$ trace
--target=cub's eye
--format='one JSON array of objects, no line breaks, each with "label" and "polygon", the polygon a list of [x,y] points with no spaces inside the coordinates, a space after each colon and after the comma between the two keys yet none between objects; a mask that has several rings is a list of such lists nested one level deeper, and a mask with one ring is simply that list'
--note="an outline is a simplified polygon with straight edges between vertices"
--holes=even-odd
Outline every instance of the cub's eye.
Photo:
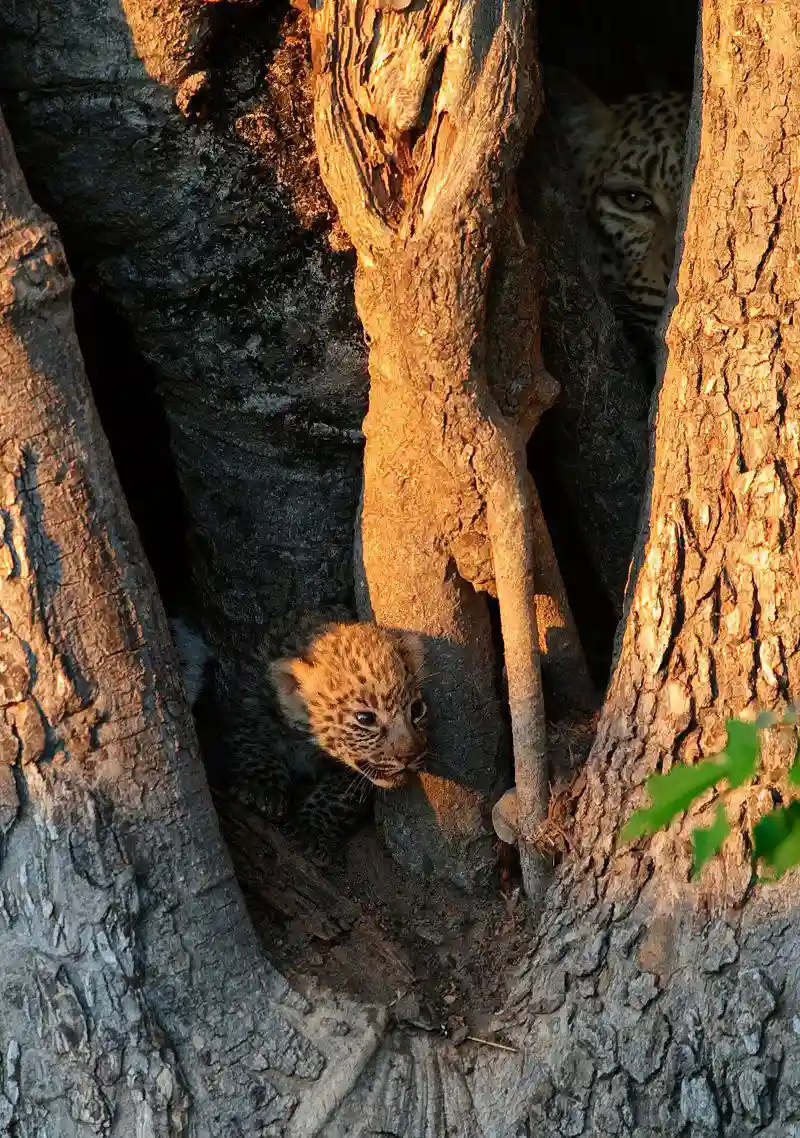
[{"label": "cub's eye", "polygon": [[635,190],[621,190],[619,191],[606,191],[607,197],[619,208],[629,213],[643,213],[655,211],[655,204],[651,196],[641,191]]},{"label": "cub's eye", "polygon": [[410,714],[412,721],[417,722],[421,721],[426,716],[427,708],[425,702],[420,698],[416,698],[412,703],[410,707]]},{"label": "cub's eye", "polygon": [[359,711],[355,713],[355,719],[358,725],[365,728],[372,728],[376,726],[377,722],[377,718],[374,712],[368,711]]}]

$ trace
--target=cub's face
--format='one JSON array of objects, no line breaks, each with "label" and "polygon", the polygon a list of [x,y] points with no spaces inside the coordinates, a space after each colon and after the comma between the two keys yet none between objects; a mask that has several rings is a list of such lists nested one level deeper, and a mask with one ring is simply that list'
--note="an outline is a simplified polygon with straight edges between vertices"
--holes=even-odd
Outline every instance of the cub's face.
[{"label": "cub's face", "polygon": [[379,787],[392,788],[402,785],[411,771],[419,770],[427,754],[426,709],[420,690],[420,676],[425,654],[420,638],[413,633],[387,629],[368,623],[332,624],[320,630],[301,656],[275,661],[271,667],[272,679],[283,713],[290,722],[307,730],[323,750]]}]

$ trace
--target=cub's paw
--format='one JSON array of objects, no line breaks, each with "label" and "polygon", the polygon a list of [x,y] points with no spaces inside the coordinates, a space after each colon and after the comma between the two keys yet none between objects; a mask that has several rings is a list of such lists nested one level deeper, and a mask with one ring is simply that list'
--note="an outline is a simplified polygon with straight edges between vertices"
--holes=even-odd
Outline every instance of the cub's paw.
[{"label": "cub's paw", "polygon": [[246,784],[236,784],[230,787],[230,794],[242,804],[257,813],[267,822],[279,824],[285,819],[288,813],[290,804],[290,794],[289,787],[278,784]]},{"label": "cub's paw", "polygon": [[282,826],[282,831],[289,840],[299,848],[307,859],[319,868],[323,869],[327,868],[341,860],[341,848],[337,848],[323,836],[308,829],[303,820],[295,815]]}]

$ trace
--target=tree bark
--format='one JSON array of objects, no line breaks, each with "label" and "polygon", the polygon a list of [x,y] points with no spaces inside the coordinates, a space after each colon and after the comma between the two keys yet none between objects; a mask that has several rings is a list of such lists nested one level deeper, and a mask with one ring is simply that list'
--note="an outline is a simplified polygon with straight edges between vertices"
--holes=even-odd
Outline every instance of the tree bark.
[{"label": "tree bark", "polygon": [[2,831],[0,850],[0,1044],[6,1062],[0,1084],[0,1129],[11,1134],[108,1135],[271,1133],[294,1109],[293,1097],[273,1082],[291,1076],[314,1077],[323,1059],[276,1011],[283,982],[262,960],[222,844],[171,654],[163,610],[124,502],[87,388],[70,313],[71,281],[56,228],[30,201],[4,125],[0,120],[0,313],[2,501],[0,792]]},{"label": "tree bark", "polygon": [[[158,7],[126,0],[124,15],[98,0],[77,6],[42,0],[34,7],[0,1],[0,92],[17,150],[36,198],[57,218],[84,294],[101,298],[99,362],[89,379],[119,397],[119,367],[104,369],[123,334],[129,384],[143,389],[151,374],[170,422],[172,453],[189,515],[191,580],[206,634],[225,660],[259,624],[284,611],[350,602],[351,572],[350,528],[356,509],[367,386],[363,342],[352,313],[352,263],[346,240],[319,177],[314,143],[305,17],[270,7],[163,2]],[[547,459],[567,491],[590,552],[617,604],[625,582],[633,516],[642,478],[639,422],[633,477],[608,463],[609,454],[631,453],[631,414],[624,356],[609,340],[597,291],[571,280],[562,238],[553,255],[543,256],[550,367],[565,387],[556,416],[562,426]],[[544,668],[556,672],[555,689],[573,674],[571,629],[560,634],[556,612],[540,614],[540,630],[551,628]],[[550,204],[536,214],[546,250],[564,225]],[[143,531],[151,562],[176,563]],[[102,328],[108,308],[121,320],[112,333]],[[565,340],[557,330],[565,315],[576,332]],[[582,470],[592,470],[589,490],[580,488]]]},{"label": "tree bark", "polygon": [[[545,529],[533,535],[534,497],[523,448],[541,414],[554,400],[558,388],[541,364],[535,256],[526,246],[510,184],[538,93],[530,52],[533,38],[523,5],[450,4],[396,10],[326,3],[311,15],[312,55],[316,77],[315,116],[321,172],[359,256],[356,303],[370,344],[371,383],[359,545],[370,614],[381,622],[424,632],[435,678],[435,764],[408,793],[387,797],[382,813],[389,843],[405,863],[469,882],[490,865],[490,840],[480,821],[501,774],[502,723],[497,713],[488,614],[478,592],[489,591],[498,597],[503,636],[516,778],[521,804],[522,844],[529,890],[537,892],[530,833],[547,811],[547,770],[539,650],[548,633],[538,630],[533,546],[550,549]],[[514,315],[517,350],[492,335],[486,301],[491,286],[512,310],[496,318],[507,332]],[[562,613],[545,612],[555,630],[576,636],[554,559],[548,561],[563,603]],[[578,649],[574,671],[584,668]]]},{"label": "tree bark", "polygon": [[4,964],[0,996],[0,1131],[25,1138],[49,1132],[63,1138],[305,1137],[325,1133],[356,1133],[349,1121],[355,1088],[386,1077],[396,1086],[410,1077],[433,1092],[431,1103],[409,1101],[390,1125],[410,1134],[439,1133],[444,1116],[470,1128],[469,1090],[455,1053],[440,1054],[438,1041],[389,1030],[387,1008],[365,1008],[338,992],[294,993],[261,956],[220,838],[169,645],[166,622],[89,396],[69,308],[71,281],[55,226],[32,204],[0,119],[0,355],[3,385],[0,406],[3,542],[0,550],[0,958]]},{"label": "tree bark", "polygon": [[[102,0],[73,5],[47,0],[33,7],[0,1],[0,92],[21,163],[37,200],[57,219],[83,293],[104,303],[94,327],[99,364],[90,380],[113,403],[122,388],[121,354],[131,403],[140,402],[153,381],[169,425],[172,454],[188,516],[190,577],[159,582],[174,593],[171,603],[193,608],[224,667],[275,616],[338,604],[352,605],[352,527],[357,503],[367,386],[366,355],[352,307],[352,258],[336,244],[333,212],[316,170],[305,35],[295,31],[300,16],[266,13],[253,29],[243,5],[236,23],[233,6],[170,0],[157,4],[125,0],[124,12]],[[174,549],[147,548],[153,564],[175,562],[183,524],[179,517],[164,535]],[[108,309],[119,320],[113,329],[104,328]],[[156,484],[149,492],[161,505],[162,489]]]},{"label": "tree bark", "polygon": [[679,299],[668,330],[669,358],[659,394],[648,520],[620,657],[607,697],[575,822],[576,856],[549,895],[527,976],[514,999],[521,1046],[532,1058],[524,1116],[530,1133],[654,1138],[662,1134],[787,1135],[800,1132],[796,873],[774,886],[755,884],[748,857],[750,826],[785,787],[795,741],[778,731],[764,742],[764,771],[756,786],[742,789],[732,802],[734,830],[720,857],[705,868],[699,883],[689,883],[691,827],[710,822],[717,804],[708,797],[667,832],[624,849],[615,838],[632,809],[644,804],[643,782],[654,771],[712,754],[725,746],[724,718],[796,702],[800,691],[797,651],[800,600],[795,547],[797,491],[800,478],[796,334],[798,218],[796,201],[800,26],[794,7],[727,0],[705,0],[690,164],[691,186],[677,287]]},{"label": "tree bark", "polygon": [[433,1034],[389,1030],[385,1008],[365,1010],[335,992],[298,997],[258,958],[190,746],[191,730],[168,664],[166,629],[80,375],[61,259],[7,172],[2,187],[3,496],[2,611],[12,617],[1,641],[3,710],[0,1031],[0,1121],[11,1133],[104,1134],[314,1135],[515,1138],[524,1134],[657,1138],[665,1133],[788,1136],[800,1133],[800,1066],[795,876],[769,888],[753,884],[744,855],[746,824],[782,782],[787,756],[771,741],[760,786],[741,797],[741,829],[698,886],[688,885],[688,830],[709,807],[634,850],[615,848],[615,833],[642,796],[643,779],[660,765],[714,751],[725,715],[797,698],[797,577],[794,548],[797,479],[796,201],[800,31],[790,6],[704,0],[702,42],[703,96],[695,108],[694,174],[667,368],[659,395],[654,467],[629,621],[575,823],[576,857],[562,866],[497,1031],[517,1054],[466,1043],[457,1049]]},{"label": "tree bark", "polygon": [[[770,887],[754,882],[747,854],[748,827],[785,787],[794,742],[778,732],[765,743],[764,775],[733,804],[738,823],[720,859],[708,864],[699,883],[690,883],[690,829],[714,816],[715,802],[706,800],[668,831],[632,848],[620,848],[615,837],[632,810],[643,804],[643,781],[656,770],[711,754],[724,745],[724,718],[798,700],[798,581],[795,540],[798,479],[797,305],[797,156],[800,25],[792,7],[728,0],[704,0],[689,172],[691,184],[678,285],[679,302],[668,327],[669,356],[658,399],[653,473],[625,635],[574,822],[575,856],[563,865],[545,902],[543,919],[501,1021],[521,1055],[498,1072],[496,1060],[480,1049],[469,1061],[470,1134],[658,1138],[664,1135],[795,1135],[800,1133],[800,1044],[798,1040],[797,873]],[[350,1116],[358,1135],[357,1114],[390,1127],[400,1096],[386,1096],[386,1082],[374,1096],[356,1101]],[[436,1134],[431,1124],[406,1133]]]},{"label": "tree bark", "polygon": [[[279,614],[352,601],[350,529],[355,514],[366,389],[363,347],[352,317],[352,274],[342,235],[316,169],[301,17],[237,19],[231,6],[163,3],[156,12],[135,0],[125,2],[128,25],[98,0],[77,8],[43,0],[36,11],[0,2],[0,66],[5,99],[20,154],[38,198],[57,216],[80,281],[121,316],[132,337],[124,352],[136,387],[150,369],[169,421],[172,453],[189,518],[191,579],[174,571],[176,557],[162,547],[181,532],[183,518],[146,544],[169,605],[193,604],[224,668],[264,624]],[[535,550],[539,645],[555,710],[593,702],[556,562],[545,547]],[[477,700],[496,704],[485,613],[475,647],[484,654]],[[491,358],[497,358],[497,340],[515,346],[525,374],[524,345],[516,343],[520,318],[509,320],[511,335],[491,336],[491,326],[504,324],[497,306],[490,322]],[[441,743],[460,765],[468,733],[453,732]],[[102,361],[97,381],[118,392],[119,372]],[[513,262],[519,242],[514,227],[505,241]],[[442,721],[459,722],[442,694]],[[483,791],[466,814],[476,823]],[[555,455],[568,457],[575,431]]]}]

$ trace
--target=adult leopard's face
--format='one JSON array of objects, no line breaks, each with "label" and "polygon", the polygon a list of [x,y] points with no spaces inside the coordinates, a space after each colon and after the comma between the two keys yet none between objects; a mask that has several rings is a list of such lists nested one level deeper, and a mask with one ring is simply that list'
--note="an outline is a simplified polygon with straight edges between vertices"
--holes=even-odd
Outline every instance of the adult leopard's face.
[{"label": "adult leopard's face", "polygon": [[575,81],[570,94],[579,91],[562,123],[586,213],[599,240],[601,269],[615,308],[626,321],[654,337],[666,297],[674,259],[689,97],[679,93],[650,93],[630,96],[623,102],[609,107]]},{"label": "adult leopard's face", "polygon": [[321,629],[299,657],[277,661],[271,666],[272,677],[282,710],[290,721],[308,731],[323,750],[379,787],[392,788],[403,784],[411,771],[419,770],[427,754],[426,709],[420,690],[420,675],[424,660],[423,644],[415,634],[364,623],[333,624]]},{"label": "adult leopard's face", "polygon": [[613,116],[604,146],[589,174],[585,200],[587,211],[601,239],[601,267],[616,306],[627,320],[653,335],[664,305],[674,260],[688,105],[687,97],[675,93],[635,95],[610,109]]}]

